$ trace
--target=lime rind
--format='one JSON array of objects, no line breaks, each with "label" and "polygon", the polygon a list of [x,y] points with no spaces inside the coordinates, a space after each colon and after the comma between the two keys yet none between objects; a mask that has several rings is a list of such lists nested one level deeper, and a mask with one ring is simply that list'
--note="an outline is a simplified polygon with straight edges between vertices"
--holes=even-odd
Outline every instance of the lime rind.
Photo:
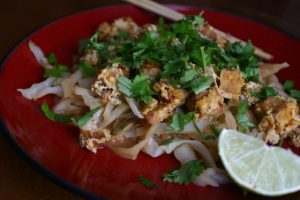
[{"label": "lime rind", "polygon": [[220,135],[219,140],[219,153],[225,167],[231,177],[235,181],[241,186],[256,193],[267,196],[278,196],[288,194],[300,190],[300,157],[294,154],[289,150],[278,147],[271,147],[267,145],[262,141],[252,136],[248,135],[232,130],[224,129]]}]

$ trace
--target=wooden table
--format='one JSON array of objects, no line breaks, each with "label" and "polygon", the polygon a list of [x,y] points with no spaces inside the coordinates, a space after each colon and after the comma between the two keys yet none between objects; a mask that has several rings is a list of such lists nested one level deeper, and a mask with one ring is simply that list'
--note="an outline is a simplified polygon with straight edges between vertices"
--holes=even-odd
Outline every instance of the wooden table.
[{"label": "wooden table", "polygon": [[[51,0],[46,1],[32,0],[20,1],[22,0],[10,0],[8,1],[2,1],[0,7],[0,23],[1,27],[0,36],[0,45],[1,43],[0,56],[1,60],[5,56],[13,45],[33,30],[44,24],[49,22],[54,19],[73,13],[91,8],[108,5],[122,3],[121,1],[111,0]],[[33,169],[11,146],[0,133],[0,199],[8,199],[12,200],[17,199],[27,200],[44,199],[82,199],[82,198],[58,186]],[[201,0],[200,2],[189,0],[159,1],[165,3],[175,3],[192,4],[204,8],[212,8],[244,16],[269,24],[286,32],[294,37],[300,38],[300,1],[296,0],[277,1],[269,0],[232,0],[228,1],[216,0]]]}]

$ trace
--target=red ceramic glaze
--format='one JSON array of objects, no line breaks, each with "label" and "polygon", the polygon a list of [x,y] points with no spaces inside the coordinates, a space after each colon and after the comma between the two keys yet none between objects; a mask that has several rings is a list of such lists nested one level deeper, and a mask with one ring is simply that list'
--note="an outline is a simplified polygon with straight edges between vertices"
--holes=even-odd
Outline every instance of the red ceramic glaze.
[{"label": "red ceramic glaze", "polygon": [[[17,88],[26,88],[35,83],[43,80],[43,71],[34,58],[28,48],[28,41],[31,40],[41,47],[46,54],[55,53],[60,63],[71,65],[73,56],[77,49],[78,41],[91,36],[98,24],[105,21],[111,22],[115,18],[123,16],[131,16],[137,23],[142,24],[146,22],[154,22],[158,19],[152,14],[132,6],[122,6],[99,8],[77,14],[58,20],[43,27],[26,38],[12,51],[3,64],[0,77],[0,90],[1,94],[0,105],[1,117],[9,133],[8,137],[12,139],[15,144],[47,174],[64,185],[86,196],[93,195],[113,199],[200,199],[205,200],[216,199],[220,200],[259,199],[264,198],[251,194],[245,197],[241,189],[234,184],[223,185],[217,188],[209,187],[199,187],[192,184],[188,186],[179,186],[175,184],[161,182],[161,174],[179,165],[172,156],[163,155],[157,158],[153,158],[141,153],[136,160],[127,160],[116,155],[107,149],[103,149],[94,154],[80,147],[78,141],[78,129],[68,125],[53,122],[44,117],[40,110],[41,100],[36,102],[25,99],[17,90]],[[251,39],[254,44],[274,55],[274,62],[281,62],[286,61],[290,63],[291,67],[279,73],[281,80],[288,79],[294,80],[299,88],[300,82],[298,77],[300,62],[299,56],[300,48],[300,43],[279,32],[258,23],[234,16],[209,10],[206,10],[204,16],[211,24],[244,40]],[[145,189],[137,179],[138,175],[143,175],[160,185],[161,189]],[[184,14],[198,14],[202,9],[180,6],[172,6]],[[294,199],[299,198],[300,193],[287,196],[281,199]],[[300,149],[294,149],[298,154]]]}]

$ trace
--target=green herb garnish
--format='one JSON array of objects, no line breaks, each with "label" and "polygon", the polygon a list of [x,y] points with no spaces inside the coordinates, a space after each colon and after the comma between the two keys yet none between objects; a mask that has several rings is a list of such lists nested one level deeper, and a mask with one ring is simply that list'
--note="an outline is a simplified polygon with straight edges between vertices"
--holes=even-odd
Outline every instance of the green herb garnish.
[{"label": "green herb garnish", "polygon": [[76,123],[79,128],[82,128],[94,115],[98,110],[99,112],[100,107],[99,106],[95,108],[86,113],[85,115],[81,116],[74,117]]},{"label": "green herb garnish", "polygon": [[41,107],[41,109],[45,116],[49,119],[56,122],[63,122],[68,123],[72,121],[72,116],[70,115],[66,115],[54,113],[55,112],[51,111],[47,103],[45,102],[44,102]]},{"label": "green herb garnish", "polygon": [[204,168],[203,164],[201,160],[193,160],[191,161],[190,161],[181,166],[180,168],[175,170],[171,170],[170,172],[163,174],[163,181],[165,182],[176,183],[182,185],[187,185],[193,182],[196,178],[196,177],[200,175],[204,169]]},{"label": "green herb garnish", "polygon": [[69,72],[70,70],[67,66],[59,64],[58,63],[57,59],[53,53],[51,53],[48,57],[48,62],[54,66],[55,67],[51,69],[47,68],[45,69],[44,73],[44,77],[54,77],[58,78],[62,77],[64,73]]},{"label": "green herb garnish", "polygon": [[254,124],[250,123],[247,114],[248,107],[247,102],[246,100],[242,100],[237,109],[237,113],[236,113],[235,117],[239,125],[242,132],[248,132],[249,128],[250,127],[254,127]]},{"label": "green herb garnish", "polygon": [[149,81],[147,78],[146,74],[139,74],[141,75],[136,75],[133,81],[124,76],[120,76],[118,80],[118,90],[124,94],[129,97],[132,97],[139,101],[143,101],[144,103],[148,104],[151,102],[152,98],[152,95],[155,93],[151,90]]},{"label": "green herb garnish", "polygon": [[80,62],[79,67],[80,70],[83,74],[84,75],[88,77],[92,77],[97,75],[97,71],[96,68],[91,65],[85,61],[81,61],[83,62]]},{"label": "green herb garnish", "polygon": [[194,112],[189,112],[185,114],[182,112],[178,112],[180,113],[175,113],[172,117],[172,119],[170,124],[167,128],[166,126],[166,131],[182,131],[184,129],[185,125],[192,121],[194,117]]},{"label": "green herb garnish", "polygon": [[158,189],[160,188],[159,185],[158,185],[145,177],[141,175],[139,177],[138,175],[138,180],[140,181],[143,186],[144,184],[144,187],[149,188],[153,188]]}]

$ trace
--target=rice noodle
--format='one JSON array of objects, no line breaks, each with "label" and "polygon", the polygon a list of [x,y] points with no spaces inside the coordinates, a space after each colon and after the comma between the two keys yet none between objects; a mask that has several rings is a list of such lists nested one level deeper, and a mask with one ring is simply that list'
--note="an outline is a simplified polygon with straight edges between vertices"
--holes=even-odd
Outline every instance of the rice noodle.
[{"label": "rice noodle", "polygon": [[63,99],[61,100],[52,108],[53,112],[57,113],[58,114],[67,114],[76,113],[81,111],[81,107],[74,105],[73,106],[73,102],[72,99],[68,98],[67,99]]},{"label": "rice noodle", "polygon": [[105,107],[104,114],[103,112],[103,117],[104,121],[108,121],[110,117],[111,113],[113,109],[113,104],[109,101],[108,101]]},{"label": "rice noodle", "polygon": [[216,187],[220,186],[218,185],[220,184],[224,184],[230,182],[230,181],[229,177],[225,174],[223,170],[211,168],[207,168],[195,179],[194,184],[204,187],[204,186],[208,185]]},{"label": "rice noodle", "polygon": [[111,123],[121,115],[129,108],[126,104],[123,103],[119,105],[111,112],[111,114],[108,119],[109,120],[103,120],[100,125],[100,129],[102,129],[109,125]]},{"label": "rice noodle", "polygon": [[136,101],[132,98],[125,97],[125,98],[133,113],[133,114],[139,118],[141,118],[141,119],[145,117],[143,115],[138,108]]},{"label": "rice noodle", "polygon": [[224,113],[225,117],[225,121],[228,129],[238,130],[237,129],[237,123],[235,119],[235,118],[231,112],[232,111],[226,110]]},{"label": "rice noodle", "polygon": [[99,126],[101,115],[103,111],[103,109],[99,109],[93,116],[81,129],[84,130],[93,132],[101,130],[99,127]]},{"label": "rice noodle", "polygon": [[135,160],[137,156],[141,150],[146,144],[148,142],[149,138],[151,138],[155,132],[156,129],[158,128],[159,124],[154,124],[156,125],[153,125],[149,128],[145,128],[144,131],[144,138],[136,144],[133,146],[129,148],[121,147],[110,145],[108,145],[109,148],[117,154],[125,158]]},{"label": "rice noodle", "polygon": [[91,95],[88,89],[79,87],[80,86],[75,86],[75,90],[74,91],[76,95],[80,95],[82,98],[85,104],[85,105],[89,106],[90,109],[96,108],[96,107],[100,106],[100,100],[96,98]]},{"label": "rice noodle", "polygon": [[[207,165],[207,166],[211,167],[216,168],[216,165],[211,153],[208,150],[202,143],[202,142],[195,140],[188,140],[176,139],[169,144],[167,145],[163,145],[159,146],[154,143],[152,140],[150,144],[148,142],[143,150],[146,153],[154,157],[161,155],[161,151],[162,150],[164,152],[168,154],[172,153],[177,147],[183,144],[188,144],[201,155]],[[157,150],[157,148],[162,149],[160,150]]]},{"label": "rice noodle", "polygon": [[35,43],[30,40],[28,44],[30,50],[33,54],[35,58],[40,65],[45,68],[51,69],[54,68],[52,65],[51,66],[48,60],[45,56],[43,52]]},{"label": "rice noodle", "polygon": [[74,93],[75,88],[76,84],[76,82],[80,80],[82,78],[82,74],[80,70],[78,70],[76,71],[68,77],[63,80],[62,81],[61,86],[62,84],[63,92],[63,97],[66,98],[71,97]]},{"label": "rice noodle", "polygon": [[290,66],[287,62],[285,62],[280,64],[266,63],[261,63],[259,64],[260,76],[264,78],[265,77],[272,75],[278,72],[282,69],[286,68]]},{"label": "rice noodle", "polygon": [[[51,89],[49,92],[49,89],[55,80],[55,78],[54,77],[50,77],[41,82],[33,84],[32,86],[26,89],[17,89],[17,91],[21,92],[22,95],[26,98],[30,100],[35,99],[42,97],[43,96],[38,93],[42,93],[49,94],[51,93]],[[56,90],[52,91],[52,92],[60,94],[60,92]],[[43,90],[47,90],[48,88],[48,91],[47,92]],[[42,92],[43,91],[45,92]]]},{"label": "rice noodle", "polygon": [[181,164],[182,165],[192,160],[196,160],[197,158],[193,150],[190,146],[191,145],[185,144],[183,144],[179,146],[174,150],[174,155],[176,158]]}]

